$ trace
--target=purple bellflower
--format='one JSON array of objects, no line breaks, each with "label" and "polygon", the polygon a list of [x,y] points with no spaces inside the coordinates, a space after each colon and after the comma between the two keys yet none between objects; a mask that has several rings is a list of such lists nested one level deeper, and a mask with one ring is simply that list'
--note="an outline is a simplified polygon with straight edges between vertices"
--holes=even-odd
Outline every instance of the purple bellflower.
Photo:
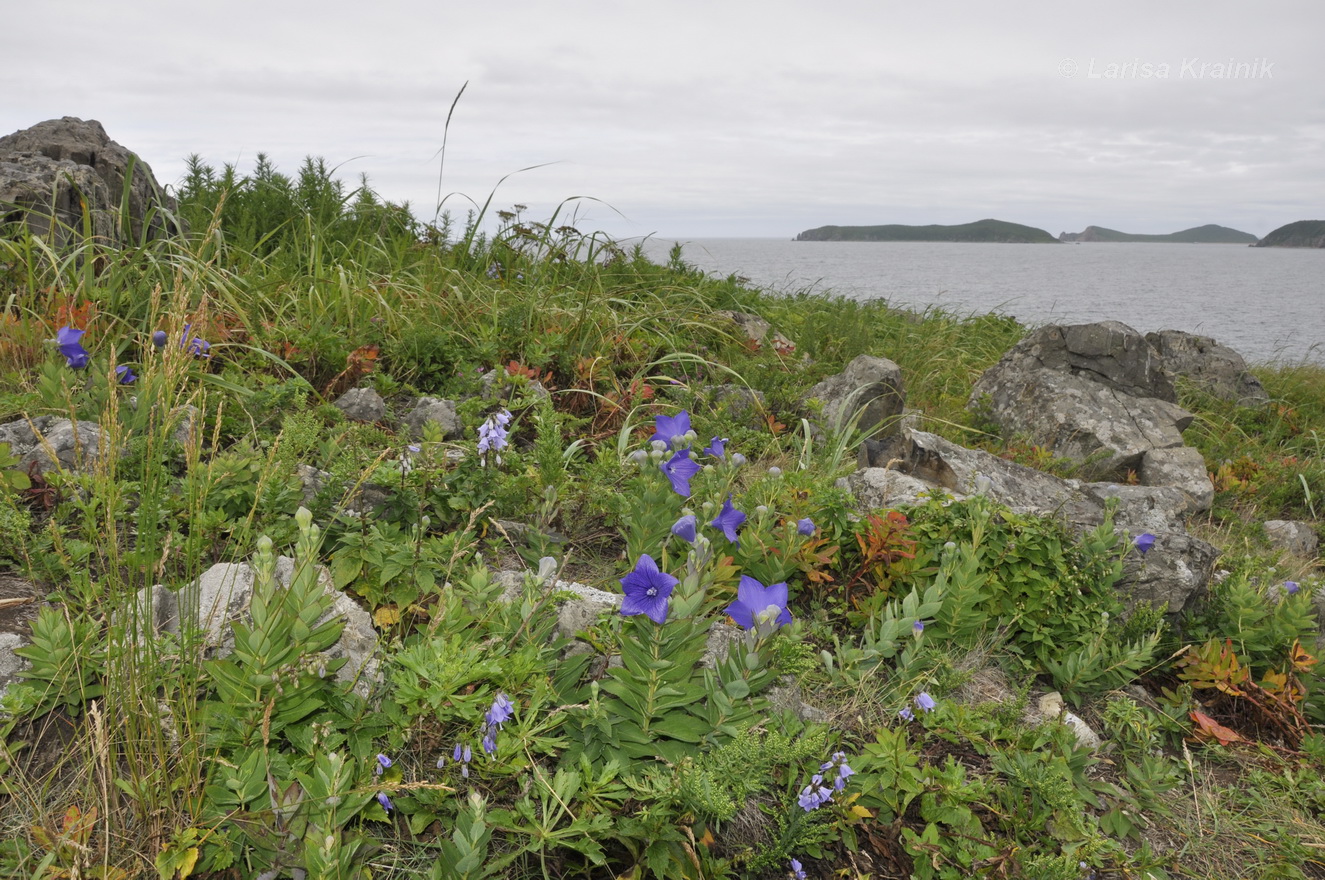
[{"label": "purple bellflower", "polygon": [[625,594],[620,611],[623,616],[646,615],[658,625],[665,623],[667,617],[669,597],[680,580],[660,570],[652,557],[642,553],[634,570],[620,579]]},{"label": "purple bellflower", "polygon": [[725,610],[739,626],[747,630],[759,629],[762,633],[765,628],[771,629],[792,623],[792,617],[787,607],[788,597],[788,587],[786,583],[779,583],[766,587],[754,578],[742,575],[739,583],[737,600]]},{"label": "purple bellflower", "polygon": [[655,432],[649,439],[651,443],[656,440],[662,441],[671,448],[675,449],[684,436],[691,431],[690,417],[687,411],[682,410],[674,416],[657,416],[655,420]]},{"label": "purple bellflower", "polygon": [[668,461],[661,463],[660,467],[671,483],[673,490],[684,497],[689,497],[691,493],[689,482],[701,469],[700,465],[689,458],[690,449],[683,449],[675,453]]},{"label": "purple bellflower", "polygon": [[921,692],[914,700],[915,703],[922,711],[927,712],[933,711],[936,707],[936,701],[926,692]]},{"label": "purple bellflower", "polygon": [[180,343],[180,347],[190,354],[196,357],[210,358],[210,344],[199,337],[190,337],[191,324],[184,324],[183,331]]},{"label": "purple bellflower", "polygon": [[57,330],[57,345],[61,354],[65,357],[69,367],[75,369],[84,369],[88,364],[90,355],[82,346],[79,341],[86,331],[66,326]]},{"label": "purple bellflower", "polygon": [[812,537],[816,531],[816,527],[812,519],[807,517],[797,521],[797,530],[798,534],[804,537]]},{"label": "purple bellflower", "polygon": [[1300,587],[1298,583],[1294,581],[1289,580],[1284,582],[1284,587],[1290,595],[1296,594],[1300,591]]},{"label": "purple bellflower", "polygon": [[704,452],[721,460],[725,460],[725,444],[729,442],[729,438],[720,438],[716,436],[712,438],[710,445],[702,450]]},{"label": "purple bellflower", "polygon": [[1134,545],[1138,551],[1144,555],[1155,545],[1156,537],[1152,534],[1147,532],[1137,536],[1134,540]]},{"label": "purple bellflower", "polygon": [[152,344],[158,349],[164,348],[168,340],[168,335],[165,330],[157,330],[152,335]]},{"label": "purple bellflower", "polygon": [[694,543],[697,536],[697,522],[696,518],[692,513],[681,517],[675,522],[671,528],[671,533],[681,538],[689,543]]},{"label": "purple bellflower", "polygon": [[721,511],[715,519],[710,522],[711,526],[720,530],[731,543],[740,543],[737,531],[746,521],[746,515],[732,506],[730,494],[728,495]]},{"label": "purple bellflower", "polygon": [[131,384],[139,377],[133,373],[130,367],[126,365],[120,365],[115,368],[115,373],[117,377],[118,384],[125,385]]}]

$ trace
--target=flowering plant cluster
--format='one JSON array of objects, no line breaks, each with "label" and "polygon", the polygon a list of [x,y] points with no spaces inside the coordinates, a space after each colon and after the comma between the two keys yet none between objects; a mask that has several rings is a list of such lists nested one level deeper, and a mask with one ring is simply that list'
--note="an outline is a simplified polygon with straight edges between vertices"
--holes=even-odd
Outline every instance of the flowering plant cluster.
[{"label": "flowering plant cluster", "polygon": [[500,466],[501,462],[500,452],[508,446],[508,426],[512,417],[510,412],[504,409],[488,417],[479,427],[477,450],[480,455],[480,466],[486,466],[486,455],[490,450],[494,455],[495,463]]}]

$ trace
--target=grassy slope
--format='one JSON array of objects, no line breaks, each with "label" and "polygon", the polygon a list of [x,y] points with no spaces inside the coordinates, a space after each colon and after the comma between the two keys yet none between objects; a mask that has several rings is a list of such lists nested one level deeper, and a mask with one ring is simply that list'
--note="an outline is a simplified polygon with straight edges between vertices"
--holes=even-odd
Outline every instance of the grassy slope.
[{"label": "grassy slope", "polygon": [[[1192,697],[1168,657],[1184,642],[1231,638],[1257,676],[1281,668],[1307,595],[1274,604],[1268,588],[1288,578],[1311,585],[1314,566],[1270,551],[1257,524],[1272,515],[1315,520],[1325,494],[1325,384],[1319,368],[1287,365],[1258,371],[1276,403],[1253,413],[1187,394],[1198,420],[1188,434],[1216,471],[1217,510],[1194,528],[1225,546],[1228,576],[1204,616],[1171,633],[1148,668],[1078,687],[1078,711],[1110,740],[1100,760],[1072,749],[1064,733],[1024,730],[1017,721],[1016,692],[1053,684],[1033,658],[1037,639],[1070,638],[1063,626],[1089,611],[1081,592],[1057,594],[1034,629],[1024,608],[1000,618],[997,591],[1057,589],[1042,573],[1067,558],[1052,527],[995,516],[979,539],[978,511],[923,511],[869,562],[869,532],[846,516],[831,482],[851,466],[851,443],[820,445],[798,433],[797,394],[863,352],[897,360],[926,428],[1040,463],[1039,451],[980,434],[963,409],[972,381],[1024,333],[1004,316],[919,315],[827,296],[773,297],[691,271],[677,253],[666,267],[557,223],[529,223],[513,211],[493,238],[465,229],[419,229],[366,193],[347,193],[312,164],[291,180],[263,166],[247,179],[196,167],[183,195],[195,240],[156,244],[102,263],[49,253],[37,241],[0,246],[7,337],[0,353],[0,417],[70,411],[101,421],[131,452],[76,484],[55,478],[43,493],[0,492],[0,564],[37,582],[59,610],[42,631],[70,639],[8,705],[0,803],[3,873],[32,877],[40,864],[149,870],[157,856],[189,860],[222,877],[222,857],[239,858],[239,874],[317,859],[322,840],[352,871],[371,859],[375,876],[449,876],[468,845],[496,876],[587,875],[595,852],[613,871],[683,877],[701,859],[706,876],[783,876],[793,854],[814,874],[969,876],[975,860],[1027,876],[1081,878],[1078,862],[1114,876],[1308,876],[1325,835],[1319,742],[1291,742],[1248,703],[1202,690],[1205,710],[1269,747],[1190,744]],[[744,737],[694,750],[678,769],[628,762],[625,783],[574,717],[591,696],[548,674],[563,662],[536,637],[542,617],[500,612],[463,561],[556,552],[579,580],[615,591],[623,544],[650,519],[621,456],[646,439],[654,416],[686,407],[702,437],[718,433],[753,461],[727,489],[746,511],[764,503],[774,519],[749,522],[731,564],[756,575],[779,556],[760,545],[796,548],[805,567],[790,573],[796,630],[775,640],[769,668],[796,675],[834,721],[777,747]],[[256,678],[226,698],[224,671],[179,646],[158,653],[114,649],[112,611],[149,584],[181,585],[214,562],[250,559],[259,534],[296,551],[297,463],[395,486],[401,500],[372,525],[335,516],[333,497],[312,504],[325,541],[318,556],[340,571],[360,546],[373,551],[348,583],[382,626],[392,687],[427,668],[432,689],[399,691],[375,714],[330,695],[320,678],[281,667],[287,694]],[[353,384],[370,384],[391,400],[418,392],[465,399],[494,368],[514,393],[513,445],[503,467],[454,466],[442,450],[473,452],[473,432],[494,406],[476,398],[460,407],[466,438],[427,441],[411,474],[393,465],[409,438],[345,420],[325,403]],[[882,632],[899,618],[882,601],[927,586],[950,538],[960,559],[986,559],[979,579],[952,572],[954,590],[996,591],[973,619],[956,605],[931,616],[920,640],[904,616],[893,649]],[[97,375],[114,359],[139,371],[136,411],[122,390],[83,383],[43,341],[70,321],[86,327]],[[517,713],[499,738],[501,760],[475,762],[471,778],[432,762],[474,730],[498,687],[511,695]],[[319,790],[315,771],[331,752],[353,756],[341,813],[294,799],[290,821],[273,809],[269,784]],[[857,774],[833,806],[805,814],[796,795],[832,747],[847,752]],[[793,354],[748,345],[714,309],[756,311],[799,345]],[[186,402],[203,410],[203,446],[173,446],[163,414]],[[185,321],[215,346],[209,362],[148,342],[158,326],[177,338]],[[525,521],[567,537],[567,546],[504,541],[487,516]],[[766,410],[750,418],[703,390],[716,382],[745,385],[764,394]],[[807,556],[772,526],[812,515],[826,540]],[[54,843],[70,805],[102,810],[75,845]],[[922,689],[938,698],[938,710],[907,726],[895,713]],[[726,470],[703,471],[694,485],[720,505]],[[323,733],[290,714],[295,692],[314,702]],[[601,626],[593,638],[607,648],[648,630]],[[1012,706],[982,704],[997,677],[1011,685]],[[308,847],[272,830],[282,822],[309,823]],[[1322,721],[1314,676],[1302,677],[1311,721]],[[468,798],[427,788],[436,782],[484,796],[487,819]],[[734,571],[711,569],[714,598],[734,589]],[[665,491],[658,499],[663,534],[681,502]],[[553,390],[550,407],[524,394],[532,376]],[[561,756],[583,743],[588,776]],[[395,768],[374,777],[377,752],[394,755]],[[380,812],[373,793],[391,793],[396,813]],[[1111,642],[1134,630],[1101,628]],[[856,606],[839,588],[854,581]]]}]

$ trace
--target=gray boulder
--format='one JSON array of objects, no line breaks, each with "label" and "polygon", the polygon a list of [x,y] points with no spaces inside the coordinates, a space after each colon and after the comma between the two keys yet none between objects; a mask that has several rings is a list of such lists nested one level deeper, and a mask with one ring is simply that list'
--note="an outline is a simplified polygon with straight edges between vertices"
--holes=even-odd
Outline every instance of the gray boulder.
[{"label": "gray boulder", "polygon": [[84,229],[80,197],[86,201],[94,237],[103,243],[130,245],[165,236],[177,229],[175,201],[164,194],[147,164],[110,138],[98,121],[65,117],[42,122],[0,139],[0,223],[25,222],[34,236],[52,238],[58,247],[81,237]]},{"label": "gray boulder", "polygon": [[1213,506],[1214,490],[1204,458],[1197,448],[1185,446],[1148,450],[1143,457],[1137,475],[1141,485],[1149,487],[1173,486],[1182,491],[1189,498],[1191,512],[1197,513],[1207,511]]},{"label": "gray boulder", "polygon": [[498,381],[502,374],[497,370],[489,370],[479,378],[480,395],[483,399],[500,402],[504,405],[511,405],[521,388],[534,399],[543,400],[550,398],[550,393],[542,383],[535,379],[522,379]]},{"label": "gray boulder", "polygon": [[453,438],[461,435],[462,429],[454,401],[425,396],[419,398],[415,405],[402,421],[412,439],[422,439],[425,424],[432,422],[439,426],[443,438]]},{"label": "gray boulder", "polygon": [[1311,523],[1296,521],[1273,520],[1265,522],[1263,526],[1267,539],[1272,546],[1303,559],[1315,559],[1319,544],[1317,535]]},{"label": "gray boulder", "polygon": [[[1151,397],[1176,403],[1176,394],[1171,374],[1166,370],[1159,354],[1139,332],[1119,322],[1107,321],[1080,325],[1048,325],[1030,333],[1008,352],[996,367],[986,373],[987,381],[994,382],[1003,372],[1025,373],[1044,370],[1079,376],[1134,397]],[[977,384],[976,394],[984,393]]]},{"label": "gray boulder", "polygon": [[781,333],[773,331],[769,322],[755,314],[729,310],[715,310],[713,314],[717,317],[726,318],[732,321],[755,347],[770,343],[779,354],[789,354],[795,350],[795,344]]},{"label": "gray boulder", "polygon": [[871,436],[884,436],[895,433],[904,409],[905,395],[902,372],[897,364],[885,358],[861,354],[851,361],[841,373],[823,380],[808,390],[802,399],[806,402],[817,400],[823,405],[818,420],[822,429],[829,432],[839,432],[850,426],[854,418],[857,430]]},{"label": "gray boulder", "polygon": [[97,423],[86,421],[72,422],[68,419],[51,416],[40,416],[30,420],[24,418],[0,425],[0,443],[8,443],[11,454],[19,459],[19,467],[25,471],[34,462],[39,470],[60,469],[76,470],[93,465],[106,453],[106,442]]},{"label": "gray boulder", "polygon": [[[248,612],[256,577],[254,569],[247,563],[219,563],[211,567],[196,580],[175,592],[159,585],[139,591],[138,600],[139,619],[149,622],[143,631],[179,635],[185,626],[196,628],[212,656],[225,657],[234,651],[233,623],[251,623]],[[318,621],[318,625],[337,616],[344,620],[344,627],[337,643],[321,654],[328,659],[346,658],[347,662],[335,674],[336,681],[353,685],[353,690],[366,699],[377,681],[380,661],[377,655],[377,635],[370,615],[347,595],[335,589],[328,571],[319,565],[318,579],[324,591],[333,601],[330,610]],[[275,572],[276,583],[285,589],[293,581],[296,563],[290,557],[277,557]]]},{"label": "gray boulder", "polygon": [[385,400],[373,389],[360,387],[350,389],[333,403],[350,420],[369,423],[376,423],[386,420],[387,408]]},{"label": "gray boulder", "polygon": [[1184,377],[1201,389],[1217,397],[1246,406],[1257,406],[1269,402],[1269,396],[1260,382],[1248,369],[1244,359],[1234,350],[1217,342],[1213,338],[1176,330],[1163,330],[1147,334],[1146,339],[1162,357],[1167,370],[1176,376]]},{"label": "gray boulder", "polygon": [[1188,495],[1176,487],[1129,486],[1107,483],[1085,484],[1052,476],[979,450],[967,449],[936,435],[910,430],[882,443],[867,444],[863,463],[875,466],[850,476],[839,484],[856,494],[861,510],[869,510],[870,488],[882,485],[886,491],[910,490],[915,483],[902,483],[896,473],[957,497],[983,494],[1017,512],[1058,518],[1078,534],[1098,527],[1103,521],[1106,503],[1111,497],[1119,502],[1113,524],[1117,531],[1133,536],[1147,531],[1157,536],[1156,545],[1144,556],[1134,551],[1127,554],[1123,576],[1117,586],[1131,605],[1143,600],[1167,603],[1169,612],[1181,612],[1203,597],[1218,551],[1211,545],[1186,534],[1184,523],[1192,508]]},{"label": "gray boulder", "polygon": [[1006,434],[1027,437],[1031,442],[1049,449],[1057,456],[1079,463],[1082,478],[1123,480],[1129,471],[1138,471],[1148,450],[1173,448],[1183,445],[1182,433],[1194,416],[1174,404],[1155,397],[1134,398],[1115,387],[1076,374],[1040,369],[1024,372],[1000,364],[985,373],[976,384],[971,405],[990,415]]}]

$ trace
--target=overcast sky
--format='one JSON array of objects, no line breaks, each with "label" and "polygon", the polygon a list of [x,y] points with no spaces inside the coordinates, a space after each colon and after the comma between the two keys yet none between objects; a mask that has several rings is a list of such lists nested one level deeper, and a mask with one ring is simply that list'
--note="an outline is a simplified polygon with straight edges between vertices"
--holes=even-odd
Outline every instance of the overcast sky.
[{"label": "overcast sky", "polygon": [[581,197],[579,226],[621,236],[790,236],[821,224],[958,223],[993,217],[1061,232],[1097,225],[1152,234],[1214,222],[1261,235],[1289,221],[1325,218],[1325,2],[966,2],[670,0],[643,3],[507,0],[492,3],[244,0],[40,0],[8,5],[1,42],[0,135],[64,114],[100,120],[112,138],[141,155],[166,185],[180,180],[188,154],[248,171],[260,150],[291,174],[308,153],[324,157],[353,182],[364,172],[375,190],[430,219],[438,199],[438,159],[447,109],[468,81],[451,123],[441,192],[454,214],[496,189],[494,208],[526,203],[533,219],[546,218],[564,198]]}]

